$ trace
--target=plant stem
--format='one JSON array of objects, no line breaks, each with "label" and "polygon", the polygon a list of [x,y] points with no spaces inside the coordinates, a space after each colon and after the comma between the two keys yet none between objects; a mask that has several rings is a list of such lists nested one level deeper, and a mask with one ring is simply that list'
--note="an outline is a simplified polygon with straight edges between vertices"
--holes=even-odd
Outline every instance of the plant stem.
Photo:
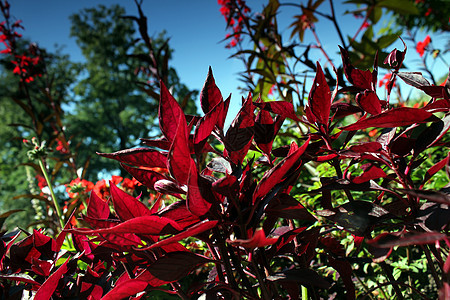
[{"label": "plant stem", "polygon": [[380,265],[388,279],[392,285],[393,288],[398,299],[403,300],[404,298],[397,282],[393,276],[391,271],[389,267],[385,262],[381,262]]},{"label": "plant stem", "polygon": [[52,198],[59,221],[61,228],[62,231],[64,227],[64,225],[61,209],[58,202],[52,187],[52,185],[49,177],[42,157],[38,160],[39,161],[39,165],[46,181]]},{"label": "plant stem", "polygon": [[301,287],[302,293],[302,298],[300,299],[304,300],[308,300],[308,291],[307,287],[306,287],[302,285]]}]

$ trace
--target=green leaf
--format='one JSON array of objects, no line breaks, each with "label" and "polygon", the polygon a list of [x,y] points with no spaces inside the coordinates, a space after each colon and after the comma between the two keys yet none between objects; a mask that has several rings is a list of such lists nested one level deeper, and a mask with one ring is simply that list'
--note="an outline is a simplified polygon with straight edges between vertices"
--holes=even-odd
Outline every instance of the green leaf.
[{"label": "green leaf", "polygon": [[408,0],[398,0],[394,1],[390,0],[383,0],[379,2],[378,2],[377,6],[386,8],[391,10],[400,14],[411,14],[415,15],[419,14],[419,12],[417,8],[412,1]]}]

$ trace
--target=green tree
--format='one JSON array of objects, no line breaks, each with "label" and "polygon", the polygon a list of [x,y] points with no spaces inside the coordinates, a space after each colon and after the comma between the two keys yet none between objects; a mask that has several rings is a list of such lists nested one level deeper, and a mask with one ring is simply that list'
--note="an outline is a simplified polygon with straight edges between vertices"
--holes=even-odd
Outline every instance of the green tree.
[{"label": "green tree", "polygon": [[[95,180],[99,171],[110,171],[117,169],[116,165],[95,155],[95,152],[111,152],[132,147],[139,144],[139,138],[149,136],[155,124],[155,118],[157,114],[159,77],[150,72],[147,60],[148,50],[142,41],[137,41],[136,31],[131,17],[124,17],[125,10],[117,4],[110,7],[100,6],[83,10],[79,13],[71,16],[72,25],[71,34],[76,40],[81,49],[86,61],[83,66],[84,71],[81,75],[81,79],[74,89],[77,99],[73,110],[68,119],[68,130],[74,137],[73,141],[80,146],[77,150],[80,160],[90,160],[87,178]],[[196,93],[190,93],[186,86],[181,84],[174,68],[166,68],[164,73],[168,75],[168,86],[172,86],[176,96],[181,101],[187,96],[190,104],[187,108],[192,112],[196,111],[192,98]],[[168,47],[168,39],[161,33],[151,44],[155,53],[165,53],[156,57],[156,65],[163,66],[170,59],[172,50]]]}]

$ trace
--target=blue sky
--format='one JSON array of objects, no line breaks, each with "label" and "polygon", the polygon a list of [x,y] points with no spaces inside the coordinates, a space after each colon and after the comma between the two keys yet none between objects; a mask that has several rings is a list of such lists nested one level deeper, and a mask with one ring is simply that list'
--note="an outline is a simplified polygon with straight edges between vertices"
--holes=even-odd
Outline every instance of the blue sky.
[{"label": "blue sky", "polygon": [[[227,59],[233,52],[225,47],[225,42],[220,42],[225,36],[225,20],[219,11],[219,7],[216,0],[145,0],[143,6],[144,12],[148,18],[149,35],[155,35],[165,29],[170,39],[170,46],[175,50],[171,64],[177,70],[182,82],[186,84],[192,89],[201,89],[207,74],[208,66],[212,67],[216,82],[225,98],[232,92],[232,111],[238,111],[242,94],[236,89],[240,84],[237,73],[243,70],[241,62],[235,59]],[[99,4],[109,5],[117,3],[125,7],[129,15],[137,15],[137,10],[133,0],[114,1],[110,0],[79,0],[75,1],[51,0],[11,0],[11,14],[17,18],[23,20],[24,36],[50,50],[54,49],[55,45],[64,46],[63,52],[69,54],[73,60],[82,60],[82,55],[73,38],[70,38],[70,25],[69,16],[85,8],[93,7]],[[323,19],[318,23],[317,31],[326,50],[335,61],[340,59],[337,55],[340,42],[331,23]],[[362,19],[356,19],[351,15],[343,15],[345,9],[349,9],[349,5],[342,6],[342,1],[334,1],[339,23],[344,31],[351,35],[355,33]],[[301,12],[292,8],[284,7],[278,20],[280,30],[288,37],[290,33],[289,25],[292,21],[292,15]],[[411,44],[407,54],[406,63],[411,66],[415,64],[419,57]],[[246,1],[253,11],[260,11],[262,6],[266,1],[255,0]],[[448,40],[448,36],[433,36],[433,42],[436,45],[444,43]],[[397,42],[392,46],[403,50],[401,42]],[[311,41],[312,37],[308,32],[305,36],[305,41]],[[329,10],[329,6],[326,0],[321,8]],[[324,58],[318,55],[317,58],[324,64]],[[422,38],[427,34],[422,33],[418,36]]]}]

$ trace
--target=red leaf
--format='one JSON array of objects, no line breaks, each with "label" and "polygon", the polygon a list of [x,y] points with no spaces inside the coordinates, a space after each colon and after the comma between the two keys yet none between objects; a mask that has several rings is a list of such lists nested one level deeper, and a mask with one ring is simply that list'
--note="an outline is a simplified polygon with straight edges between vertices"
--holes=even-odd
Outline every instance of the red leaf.
[{"label": "red leaf", "polygon": [[166,155],[157,150],[145,148],[134,148],[111,153],[96,153],[99,155],[122,162],[128,164],[139,167],[145,167],[152,168],[157,167],[162,168],[166,168],[166,163],[167,159]]},{"label": "red leaf", "polygon": [[147,270],[146,270],[135,278],[138,280],[139,280],[147,282],[150,286],[155,287],[156,287],[169,283],[168,281],[161,280],[157,278],[153,275]]},{"label": "red leaf", "polygon": [[256,203],[257,199],[263,197],[270,192],[274,186],[278,184],[283,181],[283,179],[291,168],[293,166],[299,161],[301,156],[304,152],[308,145],[310,141],[310,136],[307,141],[299,148],[288,156],[282,160],[275,166],[267,172],[265,174],[258,184],[253,194],[253,198],[252,200],[253,204]]},{"label": "red leaf", "polygon": [[[205,180],[200,175],[195,172],[189,176],[189,180],[187,196],[187,207],[190,212],[195,215],[199,217],[206,215],[209,211],[212,205],[207,199],[204,195],[212,196],[212,186],[209,186],[209,189],[205,188],[200,182]],[[208,198],[211,200],[213,198]]]},{"label": "red leaf", "polygon": [[110,212],[109,205],[94,192],[91,192],[88,206],[87,211],[87,216],[96,219],[108,219]]},{"label": "red leaf", "polygon": [[346,77],[349,82],[356,87],[363,90],[372,90],[372,81],[373,77],[371,72],[367,70],[365,71],[356,69],[351,65],[348,53],[346,50],[339,46],[343,63],[344,71]]},{"label": "red leaf", "polygon": [[341,128],[342,130],[346,130],[348,131],[364,129],[371,127],[386,128],[405,126],[411,125],[415,123],[423,123],[440,120],[432,114],[422,109],[415,108],[402,107],[396,108],[368,118],[360,120],[355,123]]},{"label": "red leaf", "polygon": [[126,221],[138,217],[147,216],[151,215],[150,211],[145,205],[135,198],[117,187],[110,181],[110,191],[114,208],[116,213],[122,221]]},{"label": "red leaf", "polygon": [[308,211],[304,206],[299,203],[296,199],[289,195],[285,194],[281,194],[280,196],[272,200],[264,211],[268,215],[277,217],[282,218],[303,220],[316,221],[316,220]]},{"label": "red leaf", "polygon": [[194,146],[197,153],[201,150],[206,142],[212,131],[218,122],[219,118],[222,114],[223,102],[220,102],[215,106],[203,117],[200,120],[197,124],[194,134]]},{"label": "red leaf", "polygon": [[[328,124],[331,106],[331,93],[324,74],[322,69],[319,63],[317,61],[317,69],[315,78],[309,95],[308,102],[311,112],[316,118],[319,123],[327,126]],[[310,122],[314,122],[314,120],[309,120]]]},{"label": "red leaf", "polygon": [[127,166],[128,165],[121,164],[122,169],[123,168],[137,180],[144,185],[149,188],[153,190],[155,190],[154,186],[156,182],[160,180],[167,179],[164,175],[155,171],[151,170],[144,169],[131,167]]},{"label": "red leaf", "polygon": [[136,294],[145,290],[148,284],[147,282],[136,278],[137,279],[130,279],[123,282],[117,285],[104,296],[100,299],[103,300],[108,300],[125,299]]},{"label": "red leaf", "polygon": [[382,112],[381,108],[381,103],[377,95],[374,91],[368,90],[366,90],[362,93],[358,93],[356,97],[356,101],[360,106],[363,110],[373,115],[376,115],[381,113]]},{"label": "red leaf", "polygon": [[367,243],[377,247],[384,248],[390,248],[396,246],[407,246],[414,245],[431,244],[444,239],[447,237],[444,233],[434,232],[420,232],[422,233],[409,234],[399,237],[398,234],[384,233],[379,235],[372,240],[368,240]]},{"label": "red leaf", "polygon": [[176,181],[180,184],[186,184],[188,180],[190,172],[195,173],[197,172],[195,164],[191,157],[190,153],[187,128],[186,124],[183,124],[180,118],[178,128],[176,134],[173,139],[171,147],[169,151],[168,160],[168,168],[171,174]]},{"label": "red leaf", "polygon": [[232,162],[236,164],[240,164],[243,160],[249,149],[254,135],[254,107],[252,103],[251,95],[249,94],[248,98],[247,98],[239,112],[227,131],[225,138],[225,149],[224,154],[228,156]]},{"label": "red leaf", "polygon": [[37,300],[49,300],[53,294],[56,289],[60,279],[67,271],[67,263],[69,262],[70,258],[68,258],[64,263],[63,265],[62,265],[51,275],[47,279],[40,287],[35,295],[34,299]]},{"label": "red leaf", "polygon": [[346,260],[336,258],[335,260],[332,255],[328,255],[328,263],[329,261],[331,267],[335,269],[338,272],[342,279],[346,288],[347,292],[347,299],[356,299],[355,294],[355,286],[352,279],[351,274],[352,276],[352,267],[350,263]]},{"label": "red leaf", "polygon": [[187,208],[186,201],[183,200],[173,203],[157,213],[159,214],[157,215],[168,218],[178,223],[183,229],[193,224],[194,224],[201,220],[196,216],[191,213]]},{"label": "red leaf", "polygon": [[173,141],[179,129],[178,130],[179,125],[186,127],[187,125],[185,116],[180,106],[170,93],[162,81],[161,81],[159,111],[159,124],[162,132],[167,139],[171,142]]},{"label": "red leaf", "polygon": [[210,110],[223,100],[222,95],[218,87],[216,86],[211,67],[209,67],[207,78],[200,94],[200,99],[201,107],[204,113],[206,114],[210,112]]},{"label": "red leaf", "polygon": [[108,233],[115,234],[128,234],[126,233],[145,235],[163,235],[178,232],[183,229],[174,221],[168,218],[152,215],[150,216],[146,216],[136,217],[119,224],[113,227],[107,228],[96,229],[92,230],[84,228],[70,229],[66,231],[87,235]]},{"label": "red leaf", "polygon": [[136,249],[139,250],[148,250],[161,247],[167,245],[175,243],[183,239],[190,237],[195,236],[208,230],[215,227],[217,225],[218,221],[209,221],[205,220],[192,226],[181,232],[174,235],[170,237],[157,242],[153,244],[148,247]]},{"label": "red leaf", "polygon": [[293,104],[291,102],[283,101],[271,101],[267,102],[257,103],[255,101],[254,105],[262,109],[279,115],[285,118],[289,118],[295,121],[300,121],[295,112]]},{"label": "red leaf", "polygon": [[257,230],[256,230],[252,237],[249,239],[244,240],[240,239],[232,240],[227,240],[227,244],[228,243],[234,246],[240,246],[246,248],[252,249],[266,246],[271,245],[277,242],[278,238],[267,238],[265,234],[263,229],[259,229]]},{"label": "red leaf", "polygon": [[201,265],[211,261],[208,258],[189,252],[182,251],[184,252],[171,252],[158,259],[147,268],[148,271],[157,278],[164,281],[173,282],[178,280],[184,277],[189,274],[191,270],[200,265]]},{"label": "red leaf", "polygon": [[220,130],[224,131],[223,130],[227,115],[229,106],[231,99],[231,93],[230,95],[224,102],[224,103],[221,115],[219,118],[217,125],[220,129]]},{"label": "red leaf", "polygon": [[375,152],[381,149],[382,145],[378,142],[366,142],[368,143],[363,143],[356,145],[351,146],[348,150],[353,152],[360,153],[371,152]]},{"label": "red leaf", "polygon": [[157,139],[150,139],[140,138],[140,139],[143,143],[144,144],[151,147],[156,147],[165,150],[169,150],[171,145],[171,141],[169,141],[165,138]]},{"label": "red leaf", "polygon": [[444,167],[444,166],[449,165],[450,157],[450,151],[449,153],[446,158],[445,158],[431,167],[426,173],[424,178],[422,186],[435,174]]},{"label": "red leaf", "polygon": [[353,178],[352,182],[358,184],[366,182],[370,180],[387,177],[387,175],[382,169],[374,165],[372,165],[366,170],[365,170],[363,174],[354,178]]}]

